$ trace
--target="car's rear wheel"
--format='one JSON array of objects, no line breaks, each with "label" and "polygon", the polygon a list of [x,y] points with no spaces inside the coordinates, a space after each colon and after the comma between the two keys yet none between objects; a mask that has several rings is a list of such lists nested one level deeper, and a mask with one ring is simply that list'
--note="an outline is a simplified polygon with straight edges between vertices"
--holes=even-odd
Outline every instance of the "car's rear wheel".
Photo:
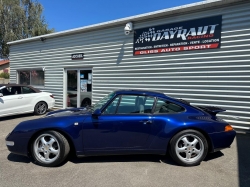
[{"label": "car's rear wheel", "polygon": [[91,100],[89,98],[85,98],[85,100],[84,98],[81,104],[81,107],[84,107],[92,105],[91,104]]},{"label": "car's rear wheel", "polygon": [[70,148],[69,144],[67,140],[61,133],[54,131],[45,131],[36,136],[36,137],[32,143],[31,147],[32,153],[32,155],[36,163],[43,166],[51,167],[56,166],[63,162],[66,158],[69,153],[70,149]]},{"label": "car's rear wheel", "polygon": [[46,103],[42,101],[40,102],[38,102],[35,106],[34,111],[36,115],[41,115],[45,114],[48,108]]},{"label": "car's rear wheel", "polygon": [[199,165],[202,160],[206,157],[208,150],[208,144],[206,139],[203,134],[195,130],[185,130],[176,134],[172,139],[170,143],[170,149],[169,151],[172,158],[178,163],[183,166],[192,166]]}]

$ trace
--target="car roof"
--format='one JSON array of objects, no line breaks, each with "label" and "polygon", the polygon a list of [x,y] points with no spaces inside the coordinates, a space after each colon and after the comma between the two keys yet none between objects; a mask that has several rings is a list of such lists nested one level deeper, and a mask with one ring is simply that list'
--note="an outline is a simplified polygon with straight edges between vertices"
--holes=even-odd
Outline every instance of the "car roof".
[{"label": "car roof", "polygon": [[191,105],[190,104],[188,101],[181,99],[174,98],[164,94],[163,92],[155,91],[134,89],[122,89],[120,90],[115,90],[114,92],[117,94],[132,94],[130,95],[134,94],[143,95],[147,95],[169,99],[176,102],[187,105]]},{"label": "car roof", "polygon": [[0,84],[0,87],[4,86],[9,87],[19,86],[23,86],[28,87],[32,89],[36,92],[42,92],[40,90],[29,85],[19,84]]},{"label": "car roof", "polygon": [[122,89],[118,90],[113,91],[117,94],[133,94],[146,95],[150,95],[162,97],[166,97],[166,96],[163,92],[155,91],[146,90],[128,89]]},{"label": "car roof", "polygon": [[20,84],[16,84],[12,83],[13,84],[0,84],[0,86],[26,86],[34,88],[32,86]]}]

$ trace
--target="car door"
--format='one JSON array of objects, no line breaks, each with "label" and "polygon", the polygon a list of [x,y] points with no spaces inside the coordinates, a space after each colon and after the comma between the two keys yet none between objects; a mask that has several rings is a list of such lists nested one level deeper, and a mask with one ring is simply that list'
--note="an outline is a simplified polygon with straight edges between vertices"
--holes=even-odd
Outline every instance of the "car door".
[{"label": "car door", "polygon": [[33,111],[34,109],[34,107],[36,103],[35,104],[35,99],[39,93],[37,93],[31,88],[27,86],[22,86],[21,89],[21,93],[20,97],[22,98],[23,106],[23,110],[26,111]]},{"label": "car door", "polygon": [[22,107],[23,105],[22,98],[19,93],[18,90],[19,87],[17,86],[9,86],[1,90],[3,97],[0,98],[0,115],[2,116],[14,114],[22,113]]},{"label": "car door", "polygon": [[103,110],[101,115],[97,118],[90,118],[84,122],[83,133],[84,131],[83,137],[84,151],[97,150],[122,150],[126,149],[135,150],[144,149],[148,147],[149,143],[148,141],[151,133],[151,129],[153,124],[151,111],[153,107],[154,102],[154,98],[152,97],[133,95],[122,95],[117,97]]}]

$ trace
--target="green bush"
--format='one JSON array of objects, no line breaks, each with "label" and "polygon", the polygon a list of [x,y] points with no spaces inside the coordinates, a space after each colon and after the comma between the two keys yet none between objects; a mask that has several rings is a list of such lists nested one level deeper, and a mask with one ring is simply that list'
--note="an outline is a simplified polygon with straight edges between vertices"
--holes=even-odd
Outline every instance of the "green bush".
[{"label": "green bush", "polygon": [[8,78],[10,77],[9,73],[0,73],[0,78],[10,79]]}]

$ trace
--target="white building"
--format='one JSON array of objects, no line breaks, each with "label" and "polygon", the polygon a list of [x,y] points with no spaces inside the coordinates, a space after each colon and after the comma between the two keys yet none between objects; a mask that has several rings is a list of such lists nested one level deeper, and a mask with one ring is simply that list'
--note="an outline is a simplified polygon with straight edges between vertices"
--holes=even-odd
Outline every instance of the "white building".
[{"label": "white building", "polygon": [[[56,107],[64,109],[67,105],[67,95],[70,90],[77,96],[77,102],[80,107],[84,95],[87,90],[93,104],[112,90],[124,88],[156,90],[161,91],[170,96],[182,98],[194,104],[205,105],[213,105],[228,109],[221,116],[235,127],[243,129],[250,129],[250,0],[211,0],[162,10],[102,23],[56,33],[10,42],[10,68],[11,73],[10,82],[31,84],[40,89],[54,94],[56,99]],[[127,35],[123,32],[126,24],[132,22],[132,31]]]}]

